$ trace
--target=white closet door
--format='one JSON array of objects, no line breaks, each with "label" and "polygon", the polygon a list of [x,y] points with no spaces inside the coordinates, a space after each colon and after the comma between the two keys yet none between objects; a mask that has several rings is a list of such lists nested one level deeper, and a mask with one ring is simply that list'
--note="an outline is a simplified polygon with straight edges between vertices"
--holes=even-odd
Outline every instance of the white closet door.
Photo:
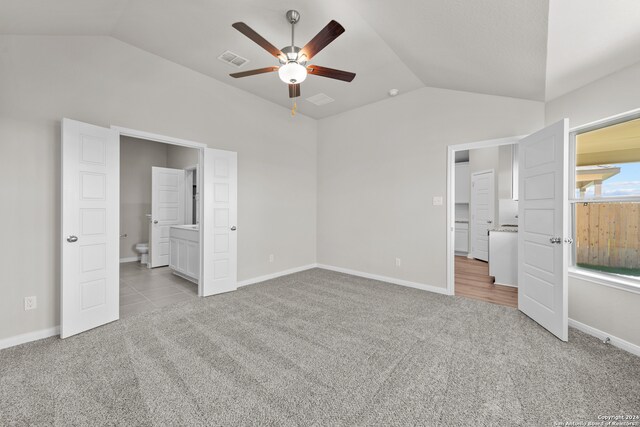
[{"label": "white closet door", "polygon": [[564,341],[568,340],[568,323],[567,274],[569,247],[567,243],[569,237],[567,200],[568,196],[568,174],[566,164],[568,153],[568,120],[565,119],[521,140],[519,144],[519,221],[518,244],[518,308],[542,326]]},{"label": "white closet door", "polygon": [[185,225],[185,171],[181,169],[176,169],[157,167],[152,167],[152,210],[150,230],[150,268],[170,265],[170,238],[169,234],[171,225]]},{"label": "white closet door", "polygon": [[201,255],[201,282],[200,290],[201,296],[206,296],[237,290],[237,233],[236,229],[237,219],[237,153],[224,150],[204,149],[203,174],[204,189],[201,193],[201,201],[204,210],[203,219],[201,223],[203,240]]},{"label": "white closet door", "polygon": [[61,163],[62,189],[61,214],[62,218],[61,267],[61,337],[65,338],[118,319],[119,313],[119,135],[117,131],[63,118],[62,125],[62,144]]},{"label": "white closet door", "polygon": [[471,254],[473,258],[488,261],[489,247],[488,230],[493,227],[495,201],[494,170],[480,172],[471,174],[471,201],[470,205],[471,215],[470,221],[471,239]]}]

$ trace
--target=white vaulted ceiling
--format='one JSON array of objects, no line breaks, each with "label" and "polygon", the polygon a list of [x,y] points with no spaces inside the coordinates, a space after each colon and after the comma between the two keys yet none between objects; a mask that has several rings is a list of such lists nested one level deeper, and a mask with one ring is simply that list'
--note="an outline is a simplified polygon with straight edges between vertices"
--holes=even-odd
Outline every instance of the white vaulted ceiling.
[{"label": "white vaulted ceiling", "polygon": [[[291,106],[286,85],[273,73],[238,79],[229,78],[229,73],[276,65],[276,59],[230,26],[233,22],[243,21],[279,48],[290,44],[290,27],[283,16],[288,9],[298,9],[302,16],[296,28],[296,44],[302,46],[333,18],[347,30],[313,59],[313,63],[358,73],[352,84],[311,75],[302,85],[302,96],[298,100],[298,111],[314,118],[321,118],[386,98],[389,89],[396,88],[402,93],[427,86],[544,101],[561,95],[640,60],[640,2],[636,0],[551,0],[551,6],[547,0],[406,0],[392,2],[383,0],[243,0],[0,0],[0,34],[77,35],[107,35],[284,106]],[[227,49],[250,60],[240,68],[236,68],[215,59]],[[321,92],[335,99],[333,103],[317,107],[305,99]]]}]

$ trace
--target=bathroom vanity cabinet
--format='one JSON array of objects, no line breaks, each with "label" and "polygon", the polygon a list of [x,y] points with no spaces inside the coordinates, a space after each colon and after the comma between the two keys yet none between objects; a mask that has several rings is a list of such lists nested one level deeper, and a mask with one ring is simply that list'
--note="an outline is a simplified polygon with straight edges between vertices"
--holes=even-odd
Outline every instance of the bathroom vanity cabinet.
[{"label": "bathroom vanity cabinet", "polygon": [[495,277],[495,284],[518,287],[518,227],[499,227],[489,231],[489,275]]},{"label": "bathroom vanity cabinet", "polygon": [[198,284],[200,263],[199,255],[199,229],[197,225],[181,225],[170,227],[170,247],[169,266],[175,274],[193,282]]}]

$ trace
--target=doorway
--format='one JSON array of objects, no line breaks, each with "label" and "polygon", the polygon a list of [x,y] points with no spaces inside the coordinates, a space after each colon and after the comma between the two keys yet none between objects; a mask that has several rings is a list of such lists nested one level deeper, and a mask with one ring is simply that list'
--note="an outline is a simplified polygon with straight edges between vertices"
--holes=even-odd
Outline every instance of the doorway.
[{"label": "doorway", "polygon": [[[455,155],[457,151],[477,148],[498,147],[517,144],[517,170],[517,179],[512,179],[511,194],[517,198],[517,233],[509,232],[501,227],[499,235],[517,234],[515,241],[515,249],[504,250],[495,259],[507,259],[507,254],[517,255],[518,309],[563,341],[568,341],[568,256],[571,242],[568,217],[568,151],[568,119],[564,119],[522,138],[515,137],[448,146],[447,205],[447,290],[452,295],[456,293],[454,240],[455,190],[456,181],[455,170]],[[497,278],[491,267],[492,247],[490,235],[489,240],[489,274]]]},{"label": "doorway", "polygon": [[[517,213],[511,212],[511,218],[507,214],[507,210],[517,206],[517,201],[514,201],[513,182],[518,180],[514,173],[514,143],[479,146],[454,152],[455,163],[453,165],[455,182],[453,186],[454,214],[454,293],[456,295],[516,308],[517,304],[517,279],[513,273],[517,271],[517,260],[496,254],[497,242],[501,242],[502,226],[515,225],[513,232],[517,229]],[[505,234],[514,252],[517,252],[517,239],[514,233]],[[511,276],[506,279],[500,271],[496,272],[496,268],[511,272]]]},{"label": "doorway", "polygon": [[[197,297],[198,293],[198,272],[193,270],[191,276],[184,275],[174,266],[170,266],[171,244],[174,227],[194,226],[190,233],[197,241],[198,225],[191,215],[187,215],[187,207],[192,207],[190,192],[194,191],[186,185],[188,170],[192,172],[197,166],[199,154],[198,149],[125,136],[120,136],[120,317],[123,318]],[[198,257],[198,251],[196,246],[191,255]],[[197,265],[197,259],[191,263]]]},{"label": "doorway", "polygon": [[169,264],[180,268],[189,250],[197,249],[199,255],[189,258],[198,262],[195,266],[187,262],[187,270],[198,274],[198,296],[203,297],[236,290],[237,283],[237,153],[208,148],[203,144],[114,126],[107,128],[64,118],[62,122],[61,167],[62,172],[61,193],[62,227],[61,252],[61,339],[119,319],[120,279],[120,222],[118,213],[120,197],[120,137],[124,136],[197,149],[199,169],[196,178],[200,189],[199,218],[195,241],[186,234],[193,236],[193,226],[184,225],[173,237],[183,240],[185,244],[178,243],[169,257]]}]

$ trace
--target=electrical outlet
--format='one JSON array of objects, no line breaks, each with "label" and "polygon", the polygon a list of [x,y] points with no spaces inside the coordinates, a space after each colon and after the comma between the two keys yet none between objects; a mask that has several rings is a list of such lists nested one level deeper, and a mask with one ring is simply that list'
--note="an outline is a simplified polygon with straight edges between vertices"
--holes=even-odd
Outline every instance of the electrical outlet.
[{"label": "electrical outlet", "polygon": [[434,196],[432,199],[432,204],[435,206],[439,206],[443,205],[443,197],[441,196]]},{"label": "electrical outlet", "polygon": [[397,267],[401,267],[401,260],[400,258],[396,258],[395,262],[395,266]]},{"label": "electrical outlet", "polygon": [[36,309],[37,307],[37,300],[36,296],[31,296],[29,297],[25,297],[24,300],[24,311],[29,310]]},{"label": "electrical outlet", "polygon": [[272,263],[274,262],[274,254],[270,254],[269,257],[269,262]]}]

